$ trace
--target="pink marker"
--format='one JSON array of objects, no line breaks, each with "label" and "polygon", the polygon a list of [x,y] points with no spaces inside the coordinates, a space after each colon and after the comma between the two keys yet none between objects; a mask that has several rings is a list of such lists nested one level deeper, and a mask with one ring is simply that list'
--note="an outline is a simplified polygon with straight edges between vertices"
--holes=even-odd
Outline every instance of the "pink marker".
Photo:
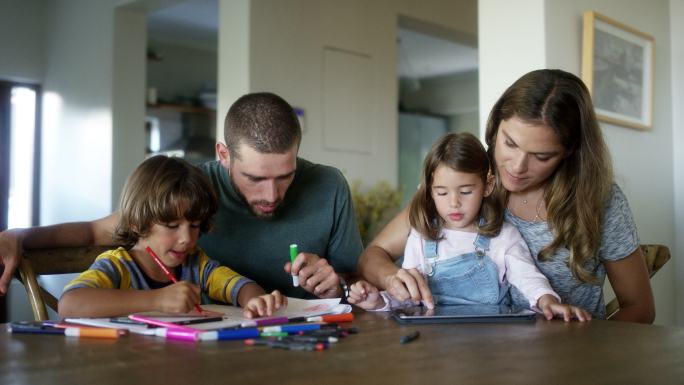
[{"label": "pink marker", "polygon": [[199,336],[201,333],[197,330],[189,331],[177,329],[172,329],[160,328],[155,330],[155,335],[169,339],[186,341],[190,341],[194,342],[199,340]]}]

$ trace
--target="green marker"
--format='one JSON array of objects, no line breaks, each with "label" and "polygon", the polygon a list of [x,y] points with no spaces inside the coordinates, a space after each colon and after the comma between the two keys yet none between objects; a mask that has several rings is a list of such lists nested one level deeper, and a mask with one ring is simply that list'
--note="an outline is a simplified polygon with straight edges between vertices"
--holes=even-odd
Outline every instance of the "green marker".
[{"label": "green marker", "polygon": [[[290,254],[290,259],[292,264],[294,264],[294,262],[298,254],[298,248],[297,244],[292,244],[289,246]],[[298,275],[293,274],[292,277],[293,284],[294,288],[299,286],[299,282]]]}]

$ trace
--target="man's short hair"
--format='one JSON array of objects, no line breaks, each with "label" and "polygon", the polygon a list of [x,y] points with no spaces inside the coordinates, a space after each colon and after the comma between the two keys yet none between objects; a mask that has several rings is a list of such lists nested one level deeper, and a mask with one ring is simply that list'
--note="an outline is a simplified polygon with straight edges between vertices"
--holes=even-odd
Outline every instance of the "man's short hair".
[{"label": "man's short hair", "polygon": [[232,157],[239,158],[238,149],[241,143],[245,143],[260,153],[284,153],[296,145],[298,146],[301,140],[301,128],[297,117],[292,107],[282,98],[272,93],[265,92],[247,94],[239,98],[229,109],[224,126],[224,139]]}]

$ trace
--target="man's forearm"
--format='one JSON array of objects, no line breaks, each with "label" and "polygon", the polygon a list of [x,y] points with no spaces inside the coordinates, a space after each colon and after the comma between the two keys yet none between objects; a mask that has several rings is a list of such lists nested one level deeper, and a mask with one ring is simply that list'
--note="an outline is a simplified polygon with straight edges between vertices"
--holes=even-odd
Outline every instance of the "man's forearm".
[{"label": "man's forearm", "polygon": [[21,233],[22,241],[21,246],[25,249],[63,247],[104,246],[111,246],[115,244],[112,235],[119,217],[115,214],[104,218],[89,222],[74,222],[17,230]]}]

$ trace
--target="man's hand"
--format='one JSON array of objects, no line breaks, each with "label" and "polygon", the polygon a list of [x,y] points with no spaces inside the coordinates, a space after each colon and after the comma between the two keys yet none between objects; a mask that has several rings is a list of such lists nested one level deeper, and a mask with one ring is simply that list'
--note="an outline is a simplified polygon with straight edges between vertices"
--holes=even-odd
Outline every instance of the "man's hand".
[{"label": "man's hand", "polygon": [[22,241],[21,232],[18,230],[8,230],[0,233],[0,266],[5,267],[0,278],[0,296],[4,296],[6,294],[15,270],[19,264],[22,249],[21,245]]},{"label": "man's hand", "polygon": [[304,290],[321,298],[332,298],[339,297],[343,294],[341,289],[339,276],[335,272],[326,259],[322,258],[315,254],[307,253],[298,253],[294,263],[287,262],[284,267],[285,272],[291,275],[298,275],[300,285]]},{"label": "man's hand", "polygon": [[425,306],[430,309],[434,308],[434,302],[431,292],[425,279],[421,273],[416,269],[399,269],[396,274],[387,277],[385,286],[389,294],[401,301],[406,301],[410,300],[417,304],[424,302]]}]

